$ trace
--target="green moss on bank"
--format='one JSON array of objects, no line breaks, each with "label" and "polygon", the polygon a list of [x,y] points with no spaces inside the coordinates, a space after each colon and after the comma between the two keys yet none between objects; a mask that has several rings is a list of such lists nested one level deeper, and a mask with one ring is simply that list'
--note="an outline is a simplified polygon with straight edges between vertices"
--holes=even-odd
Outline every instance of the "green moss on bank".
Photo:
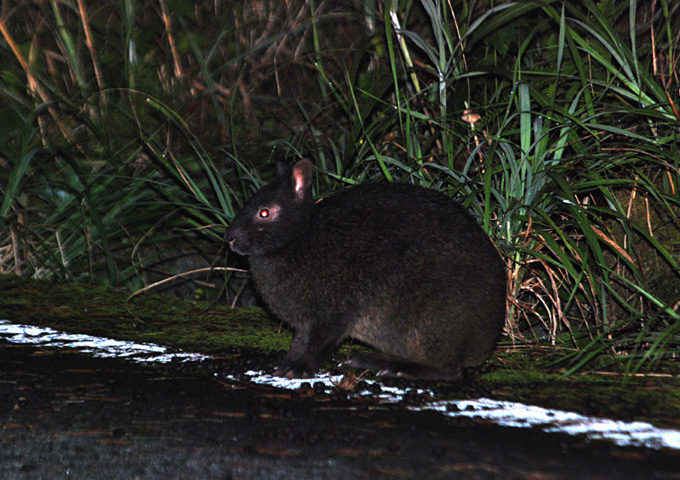
[{"label": "green moss on bank", "polygon": [[498,348],[477,379],[495,398],[532,404],[545,407],[578,412],[585,415],[600,416],[630,421],[634,420],[647,421],[661,427],[680,428],[680,378],[676,375],[665,375],[651,374],[626,376],[618,372],[602,370],[564,376],[564,368],[557,362],[565,353],[556,347],[533,347],[518,349]]},{"label": "green moss on bank", "polygon": [[139,295],[130,299],[130,292],[74,283],[59,284],[25,279],[10,275],[0,277],[0,318],[14,322],[48,327],[74,333],[82,333],[138,342],[150,342],[196,352],[210,353],[233,347],[262,349],[266,353],[288,349],[291,337],[290,333],[271,320],[263,310],[254,307],[234,309],[205,302],[177,298],[164,295],[149,294]]}]

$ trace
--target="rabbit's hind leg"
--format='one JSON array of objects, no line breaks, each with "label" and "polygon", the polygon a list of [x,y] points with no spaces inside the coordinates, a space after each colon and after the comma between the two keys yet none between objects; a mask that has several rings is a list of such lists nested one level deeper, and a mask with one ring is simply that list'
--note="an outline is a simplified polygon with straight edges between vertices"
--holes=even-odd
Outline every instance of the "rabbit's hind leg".
[{"label": "rabbit's hind leg", "polygon": [[444,370],[399,359],[385,354],[377,353],[368,353],[364,354],[355,354],[348,361],[343,362],[342,366],[360,369],[375,371],[377,376],[386,377],[409,378],[428,380],[456,380],[461,378],[463,373],[462,368],[448,370]]}]

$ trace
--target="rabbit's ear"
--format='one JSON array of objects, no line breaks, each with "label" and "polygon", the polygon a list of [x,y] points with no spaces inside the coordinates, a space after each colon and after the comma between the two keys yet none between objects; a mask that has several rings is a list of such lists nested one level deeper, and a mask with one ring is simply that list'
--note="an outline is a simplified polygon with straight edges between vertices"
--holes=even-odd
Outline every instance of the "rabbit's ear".
[{"label": "rabbit's ear", "polygon": [[311,179],[312,167],[311,162],[307,159],[302,159],[295,163],[292,168],[291,179],[296,197],[299,200],[303,200],[308,193],[311,185]]}]

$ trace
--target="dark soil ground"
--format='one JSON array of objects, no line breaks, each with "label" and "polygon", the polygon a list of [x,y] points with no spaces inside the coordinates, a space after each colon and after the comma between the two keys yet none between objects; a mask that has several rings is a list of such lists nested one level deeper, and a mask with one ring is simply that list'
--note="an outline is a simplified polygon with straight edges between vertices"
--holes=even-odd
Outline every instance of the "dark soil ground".
[{"label": "dark soil ground", "polygon": [[409,400],[393,405],[381,405],[371,398],[350,398],[341,391],[311,385],[296,392],[225,380],[225,368],[231,372],[264,365],[273,359],[269,356],[244,353],[204,362],[155,366],[2,343],[0,347],[0,400],[1,404],[0,479],[351,479],[355,478],[472,479],[680,479],[680,452],[617,447],[608,442],[587,441],[583,438],[524,429],[479,424],[429,411],[417,412],[406,409]]}]

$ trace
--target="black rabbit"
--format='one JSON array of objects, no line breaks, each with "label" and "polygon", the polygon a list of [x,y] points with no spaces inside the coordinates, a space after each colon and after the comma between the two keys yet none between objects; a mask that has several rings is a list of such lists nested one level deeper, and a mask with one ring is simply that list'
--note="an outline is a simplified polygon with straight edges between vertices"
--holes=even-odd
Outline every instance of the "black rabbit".
[{"label": "black rabbit", "polygon": [[353,367],[377,369],[379,374],[451,379],[459,377],[465,367],[478,366],[488,358],[504,326],[506,311],[506,283],[504,266],[493,244],[473,218],[458,204],[440,192],[406,184],[384,183],[362,184],[315,202],[311,195],[312,164],[304,158],[290,167],[278,164],[276,179],[251,198],[229,226],[225,238],[233,252],[249,257],[251,275],[260,294],[275,315],[292,327],[295,334],[288,355],[276,374],[288,377],[305,377],[313,375],[325,353],[333,349],[346,337],[353,337],[381,351],[384,355],[361,355],[346,363]]}]

